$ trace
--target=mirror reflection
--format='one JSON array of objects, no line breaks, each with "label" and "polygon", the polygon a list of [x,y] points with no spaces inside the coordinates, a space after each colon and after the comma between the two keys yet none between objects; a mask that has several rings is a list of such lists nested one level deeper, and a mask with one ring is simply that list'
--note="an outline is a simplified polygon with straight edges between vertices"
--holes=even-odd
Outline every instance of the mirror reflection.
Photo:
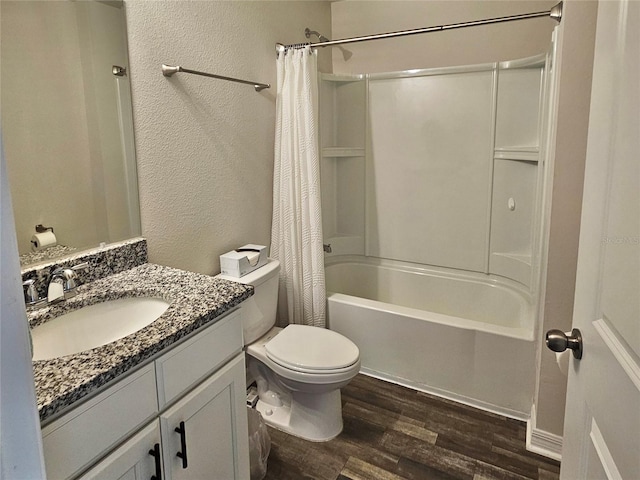
[{"label": "mirror reflection", "polygon": [[[130,86],[127,74],[128,64],[124,4],[120,1],[4,1],[0,2],[1,34],[1,77],[2,133],[15,217],[19,250],[22,266],[106,243],[111,243],[140,235],[139,205],[136,174]],[[43,234],[36,234],[36,225],[43,225]]]}]

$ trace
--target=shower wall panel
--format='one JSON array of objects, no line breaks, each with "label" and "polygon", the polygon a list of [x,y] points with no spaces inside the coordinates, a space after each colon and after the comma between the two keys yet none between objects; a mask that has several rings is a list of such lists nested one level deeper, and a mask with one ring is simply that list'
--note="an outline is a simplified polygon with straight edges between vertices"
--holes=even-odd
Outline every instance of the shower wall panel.
[{"label": "shower wall panel", "polygon": [[369,154],[367,158],[367,255],[390,259],[476,271],[486,271],[492,177],[494,106],[494,75],[492,71],[473,72],[420,76],[407,78],[372,76],[369,81]]}]

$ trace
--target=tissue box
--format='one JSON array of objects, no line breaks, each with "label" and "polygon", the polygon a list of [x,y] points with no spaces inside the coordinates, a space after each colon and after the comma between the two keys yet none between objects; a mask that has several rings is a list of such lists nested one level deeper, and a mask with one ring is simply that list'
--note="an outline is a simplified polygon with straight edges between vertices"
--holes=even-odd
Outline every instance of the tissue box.
[{"label": "tissue box", "polygon": [[224,254],[220,256],[221,274],[236,277],[241,277],[261,267],[267,263],[267,253],[266,246],[250,244],[248,244],[233,251]]}]

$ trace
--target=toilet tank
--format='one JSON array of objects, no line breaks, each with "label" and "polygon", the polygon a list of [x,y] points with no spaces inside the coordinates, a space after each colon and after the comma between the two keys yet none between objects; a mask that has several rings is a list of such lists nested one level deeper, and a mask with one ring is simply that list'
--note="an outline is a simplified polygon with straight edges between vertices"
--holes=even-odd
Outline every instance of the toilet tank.
[{"label": "toilet tank", "polygon": [[280,265],[278,260],[269,259],[267,264],[242,277],[235,277],[219,274],[217,278],[253,286],[255,294],[243,303],[243,329],[245,345],[249,345],[266,333],[275,325],[278,296],[279,275]]}]

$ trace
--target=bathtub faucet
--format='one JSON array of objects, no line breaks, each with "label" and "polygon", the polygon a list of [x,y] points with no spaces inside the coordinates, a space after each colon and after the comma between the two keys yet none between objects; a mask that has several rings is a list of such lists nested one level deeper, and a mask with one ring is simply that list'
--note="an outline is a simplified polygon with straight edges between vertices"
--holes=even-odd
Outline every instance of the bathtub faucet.
[{"label": "bathtub faucet", "polygon": [[331,244],[323,244],[323,249],[325,253],[332,253],[332,251]]}]

